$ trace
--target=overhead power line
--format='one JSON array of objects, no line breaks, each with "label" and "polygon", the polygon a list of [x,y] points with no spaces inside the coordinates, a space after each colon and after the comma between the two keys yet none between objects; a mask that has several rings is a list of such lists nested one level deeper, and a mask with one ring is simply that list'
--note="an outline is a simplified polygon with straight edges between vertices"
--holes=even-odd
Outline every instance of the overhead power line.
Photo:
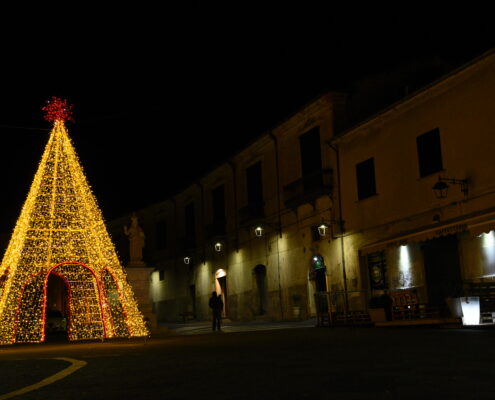
[{"label": "overhead power line", "polygon": [[4,125],[0,124],[0,129],[14,129],[25,130],[44,131],[48,131],[51,129],[47,128],[31,127],[18,126],[8,125]]}]

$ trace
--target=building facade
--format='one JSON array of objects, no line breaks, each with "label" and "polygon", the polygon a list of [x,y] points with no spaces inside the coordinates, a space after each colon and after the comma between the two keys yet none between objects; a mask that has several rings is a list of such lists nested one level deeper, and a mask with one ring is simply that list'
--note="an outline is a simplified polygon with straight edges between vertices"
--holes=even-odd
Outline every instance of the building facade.
[{"label": "building facade", "polygon": [[422,302],[440,305],[448,298],[469,294],[469,284],[494,280],[493,242],[495,188],[493,155],[495,150],[495,140],[493,136],[495,117],[492,111],[495,105],[495,56],[489,53],[453,72],[341,135],[333,141],[339,149],[341,165],[342,199],[346,224],[346,255],[348,268],[361,270],[362,287],[370,290],[370,297],[388,291],[412,289]]},{"label": "building facade", "polygon": [[[316,293],[326,293],[334,310],[367,310],[369,299],[391,291],[413,289],[422,302],[442,303],[445,298],[464,295],[470,282],[492,281],[495,271],[495,188],[493,155],[495,150],[493,132],[495,122],[495,55],[490,52],[423,88],[347,130],[336,132],[345,120],[346,95],[327,92],[178,194],[160,203],[136,212],[146,235],[145,262],[155,269],[150,279],[150,294],[158,320],[178,320],[185,314],[201,319],[209,319],[208,298],[214,289],[224,297],[224,316],[233,320],[309,318],[317,313]],[[127,250],[122,230],[131,217],[125,216],[108,224],[124,260]],[[437,198],[433,186],[438,191],[448,189],[446,197]]]},{"label": "building facade", "polygon": [[[225,307],[224,316],[236,320],[250,320],[256,318],[284,319],[305,318],[315,314],[314,294],[318,282],[319,290],[342,287],[341,276],[323,263],[316,279],[313,258],[330,260],[336,246],[329,235],[319,236],[316,227],[324,220],[334,220],[335,152],[331,150],[330,141],[334,135],[334,117],[346,99],[338,93],[328,93],[313,102],[212,171],[170,199],[136,212],[146,235],[145,262],[157,270],[151,275],[150,292],[158,320],[177,320],[185,313],[192,313],[199,319],[209,319],[208,298],[214,290],[223,295]],[[127,252],[126,238],[122,234],[123,226],[129,223],[130,215],[108,223],[124,263]]]}]

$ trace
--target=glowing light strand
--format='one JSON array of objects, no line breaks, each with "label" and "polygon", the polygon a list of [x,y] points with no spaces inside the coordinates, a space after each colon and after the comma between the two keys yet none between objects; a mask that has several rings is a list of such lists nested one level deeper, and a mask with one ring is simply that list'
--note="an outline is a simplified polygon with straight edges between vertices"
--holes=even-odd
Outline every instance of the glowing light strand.
[{"label": "glowing light strand", "polygon": [[99,208],[86,179],[64,124],[64,120],[68,118],[67,110],[59,108],[68,104],[64,101],[52,101],[48,118],[53,121],[54,125],[34,179],[0,266],[0,344],[19,342],[37,342],[44,341],[48,277],[53,273],[61,277],[67,285],[68,315],[69,340],[96,339],[111,337],[146,336],[148,332],[130,286],[107,231]]},{"label": "glowing light strand", "polygon": [[73,105],[69,104],[66,99],[61,99],[56,97],[52,97],[42,109],[45,113],[44,119],[50,122],[63,121],[74,121],[72,114]]}]

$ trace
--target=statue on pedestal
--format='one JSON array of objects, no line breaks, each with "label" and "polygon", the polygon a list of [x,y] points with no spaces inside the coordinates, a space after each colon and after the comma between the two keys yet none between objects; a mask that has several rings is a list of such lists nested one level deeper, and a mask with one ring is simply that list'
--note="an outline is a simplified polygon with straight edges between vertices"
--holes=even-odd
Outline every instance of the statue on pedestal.
[{"label": "statue on pedestal", "polygon": [[124,233],[129,239],[130,259],[129,266],[145,266],[142,258],[142,251],[145,244],[145,236],[143,231],[141,227],[139,226],[138,219],[135,213],[131,217],[131,223],[130,227],[124,226]]},{"label": "statue on pedestal", "polygon": [[145,318],[146,324],[150,324],[152,330],[157,329],[157,321],[152,309],[150,293],[150,275],[153,270],[153,268],[147,266],[143,260],[143,249],[145,245],[145,234],[139,224],[137,215],[134,212],[131,217],[131,222],[130,227],[124,225],[124,232],[129,240],[130,260],[127,266],[126,273],[128,281],[133,288],[139,308]]}]

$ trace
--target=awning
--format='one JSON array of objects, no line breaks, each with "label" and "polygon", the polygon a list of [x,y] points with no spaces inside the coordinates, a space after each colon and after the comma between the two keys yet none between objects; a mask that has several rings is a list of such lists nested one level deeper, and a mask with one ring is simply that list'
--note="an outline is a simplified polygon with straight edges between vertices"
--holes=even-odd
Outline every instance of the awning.
[{"label": "awning", "polygon": [[468,228],[470,233],[474,236],[477,236],[483,233],[489,233],[490,231],[495,230],[495,219],[492,219],[492,220],[475,223],[469,224]]},{"label": "awning", "polygon": [[473,236],[477,236],[483,233],[487,233],[495,229],[495,208],[491,208],[476,212],[466,216],[460,217],[450,223],[441,225],[437,225],[402,233],[394,237],[373,243],[365,246],[359,250],[361,255],[365,255],[376,252],[382,251],[391,247],[397,247],[411,243],[424,241],[460,232],[467,231]]},{"label": "awning", "polygon": [[414,231],[397,236],[393,238],[368,245],[359,250],[361,255],[365,255],[376,252],[382,251],[391,247],[397,247],[411,243],[420,242],[468,230],[468,226],[467,222],[458,222],[449,224],[441,226],[437,226],[433,228],[418,231]]}]

